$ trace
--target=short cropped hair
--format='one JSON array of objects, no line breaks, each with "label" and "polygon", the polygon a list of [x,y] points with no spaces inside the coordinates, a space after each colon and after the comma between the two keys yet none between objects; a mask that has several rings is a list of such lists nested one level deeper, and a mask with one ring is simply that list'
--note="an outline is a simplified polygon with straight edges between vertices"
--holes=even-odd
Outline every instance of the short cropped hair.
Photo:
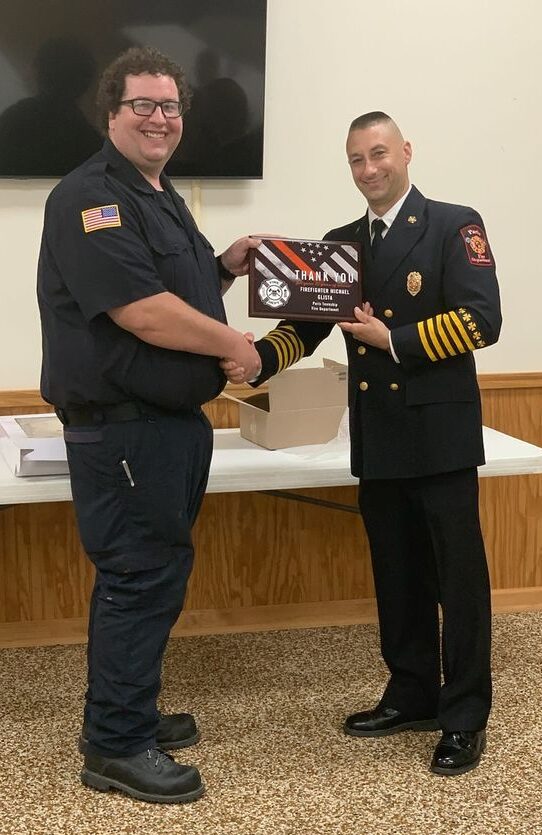
[{"label": "short cropped hair", "polygon": [[349,132],[360,129],[365,129],[376,124],[391,122],[393,122],[393,119],[385,113],[381,111],[372,111],[359,116],[353,120],[349,128]]},{"label": "short cropped hair", "polygon": [[107,136],[109,117],[110,113],[117,113],[124,93],[126,77],[130,75],[138,75],[145,74],[170,76],[176,83],[183,114],[189,109],[191,94],[183,71],[180,66],[158,50],[151,47],[132,47],[118,56],[103,72],[99,82],[96,101],[98,125],[102,132]]}]

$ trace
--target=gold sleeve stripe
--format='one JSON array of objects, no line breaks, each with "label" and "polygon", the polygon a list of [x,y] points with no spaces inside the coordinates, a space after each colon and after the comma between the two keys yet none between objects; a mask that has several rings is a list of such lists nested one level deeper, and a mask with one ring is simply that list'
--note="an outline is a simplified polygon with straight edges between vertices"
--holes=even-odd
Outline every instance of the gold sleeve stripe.
[{"label": "gold sleeve stripe", "polygon": [[450,315],[446,313],[447,314],[443,314],[443,322],[449,334],[456,346],[460,353],[465,353],[466,349],[464,345],[461,341],[451,322]]},{"label": "gold sleeve stripe", "polygon": [[265,340],[270,342],[274,347],[276,351],[278,359],[278,372],[282,371],[287,365],[283,347],[280,341],[279,341],[272,336],[268,335],[265,337]]},{"label": "gold sleeve stripe", "polygon": [[288,358],[288,364],[290,365],[302,357],[299,340],[293,335],[280,330],[275,331],[275,337],[281,340],[286,349]]},{"label": "gold sleeve stripe", "polygon": [[305,356],[305,346],[299,337],[299,335],[293,325],[284,325],[280,328],[277,328],[277,331],[290,340],[294,353],[294,362],[296,362]]},{"label": "gold sleeve stripe", "polygon": [[288,367],[294,363],[296,358],[296,345],[292,341],[287,334],[283,333],[277,331],[274,335],[277,340],[282,344],[284,352],[286,358],[286,362],[284,367]]},{"label": "gold sleeve stripe", "polygon": [[449,340],[442,324],[442,315],[438,314],[436,317],[437,330],[442,341],[447,351],[449,356],[457,356],[456,352]]},{"label": "gold sleeve stripe", "polygon": [[473,351],[475,348],[471,340],[457,314],[455,311],[450,311],[450,316],[454,323],[457,329],[464,341],[468,348]]},{"label": "gold sleeve stripe", "polygon": [[424,322],[418,322],[417,324],[419,336],[422,343],[424,349],[429,358],[433,361],[437,361],[437,358],[430,346],[426,336],[424,326]]},{"label": "gold sleeve stripe", "polygon": [[278,371],[282,371],[300,359],[304,354],[304,346],[294,329],[290,328],[287,332],[287,325],[283,328],[275,329],[268,334],[263,338],[272,343],[278,355]]},{"label": "gold sleeve stripe", "polygon": [[438,355],[441,359],[445,359],[446,355],[442,347],[439,342],[435,332],[433,318],[426,320],[429,336],[434,347]]},{"label": "gold sleeve stripe", "polygon": [[296,362],[304,356],[305,352],[305,347],[302,341],[292,325],[287,325],[289,326],[284,326],[283,331],[287,331],[293,347],[294,349],[294,361]]}]

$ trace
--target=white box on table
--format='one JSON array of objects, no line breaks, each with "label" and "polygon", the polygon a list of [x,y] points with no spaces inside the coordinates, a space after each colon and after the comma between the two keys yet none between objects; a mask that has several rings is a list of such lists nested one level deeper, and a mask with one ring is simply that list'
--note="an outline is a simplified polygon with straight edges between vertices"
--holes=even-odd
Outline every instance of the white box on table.
[{"label": "white box on table", "polygon": [[62,432],[62,425],[54,413],[44,414],[0,416],[0,450],[12,472],[17,476],[62,475],[68,473],[66,450]]}]

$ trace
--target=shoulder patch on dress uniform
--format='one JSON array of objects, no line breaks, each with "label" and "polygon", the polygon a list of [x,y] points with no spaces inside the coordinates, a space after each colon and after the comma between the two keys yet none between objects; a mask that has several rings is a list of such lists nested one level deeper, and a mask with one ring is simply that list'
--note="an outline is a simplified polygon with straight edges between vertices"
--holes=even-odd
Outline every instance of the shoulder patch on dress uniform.
[{"label": "shoulder patch on dress uniform", "polygon": [[122,226],[120,216],[119,209],[117,204],[112,204],[88,209],[81,212],[84,230],[87,233],[101,229],[113,227],[117,227]]},{"label": "shoulder patch on dress uniform", "polygon": [[470,263],[476,266],[493,266],[494,264],[490,248],[484,231],[479,225],[474,224],[463,227],[459,230],[466,247],[467,253]]}]

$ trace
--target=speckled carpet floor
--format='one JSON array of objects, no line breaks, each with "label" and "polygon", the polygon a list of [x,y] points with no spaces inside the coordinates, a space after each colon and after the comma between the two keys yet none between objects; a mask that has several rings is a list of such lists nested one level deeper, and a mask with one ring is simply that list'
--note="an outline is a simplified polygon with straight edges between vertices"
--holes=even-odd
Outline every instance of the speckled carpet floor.
[{"label": "speckled carpet floor", "polygon": [[101,794],[79,784],[80,757],[76,749],[85,679],[85,648],[76,646],[0,650],[0,835],[213,835],[484,835],[542,834],[542,616],[542,612],[496,616],[494,620],[495,707],[490,720],[487,751],[479,768],[456,779],[432,775],[427,768],[438,733],[404,733],[378,740],[344,737],[340,726],[346,714],[376,702],[387,677],[379,657],[377,631],[373,625],[265,633],[197,637],[171,641],[165,664],[162,710],[190,710],[197,715],[203,739],[195,748],[176,753],[177,760],[195,763],[201,769],[208,790],[202,799],[186,806],[160,806],[141,803],[118,794]]}]

